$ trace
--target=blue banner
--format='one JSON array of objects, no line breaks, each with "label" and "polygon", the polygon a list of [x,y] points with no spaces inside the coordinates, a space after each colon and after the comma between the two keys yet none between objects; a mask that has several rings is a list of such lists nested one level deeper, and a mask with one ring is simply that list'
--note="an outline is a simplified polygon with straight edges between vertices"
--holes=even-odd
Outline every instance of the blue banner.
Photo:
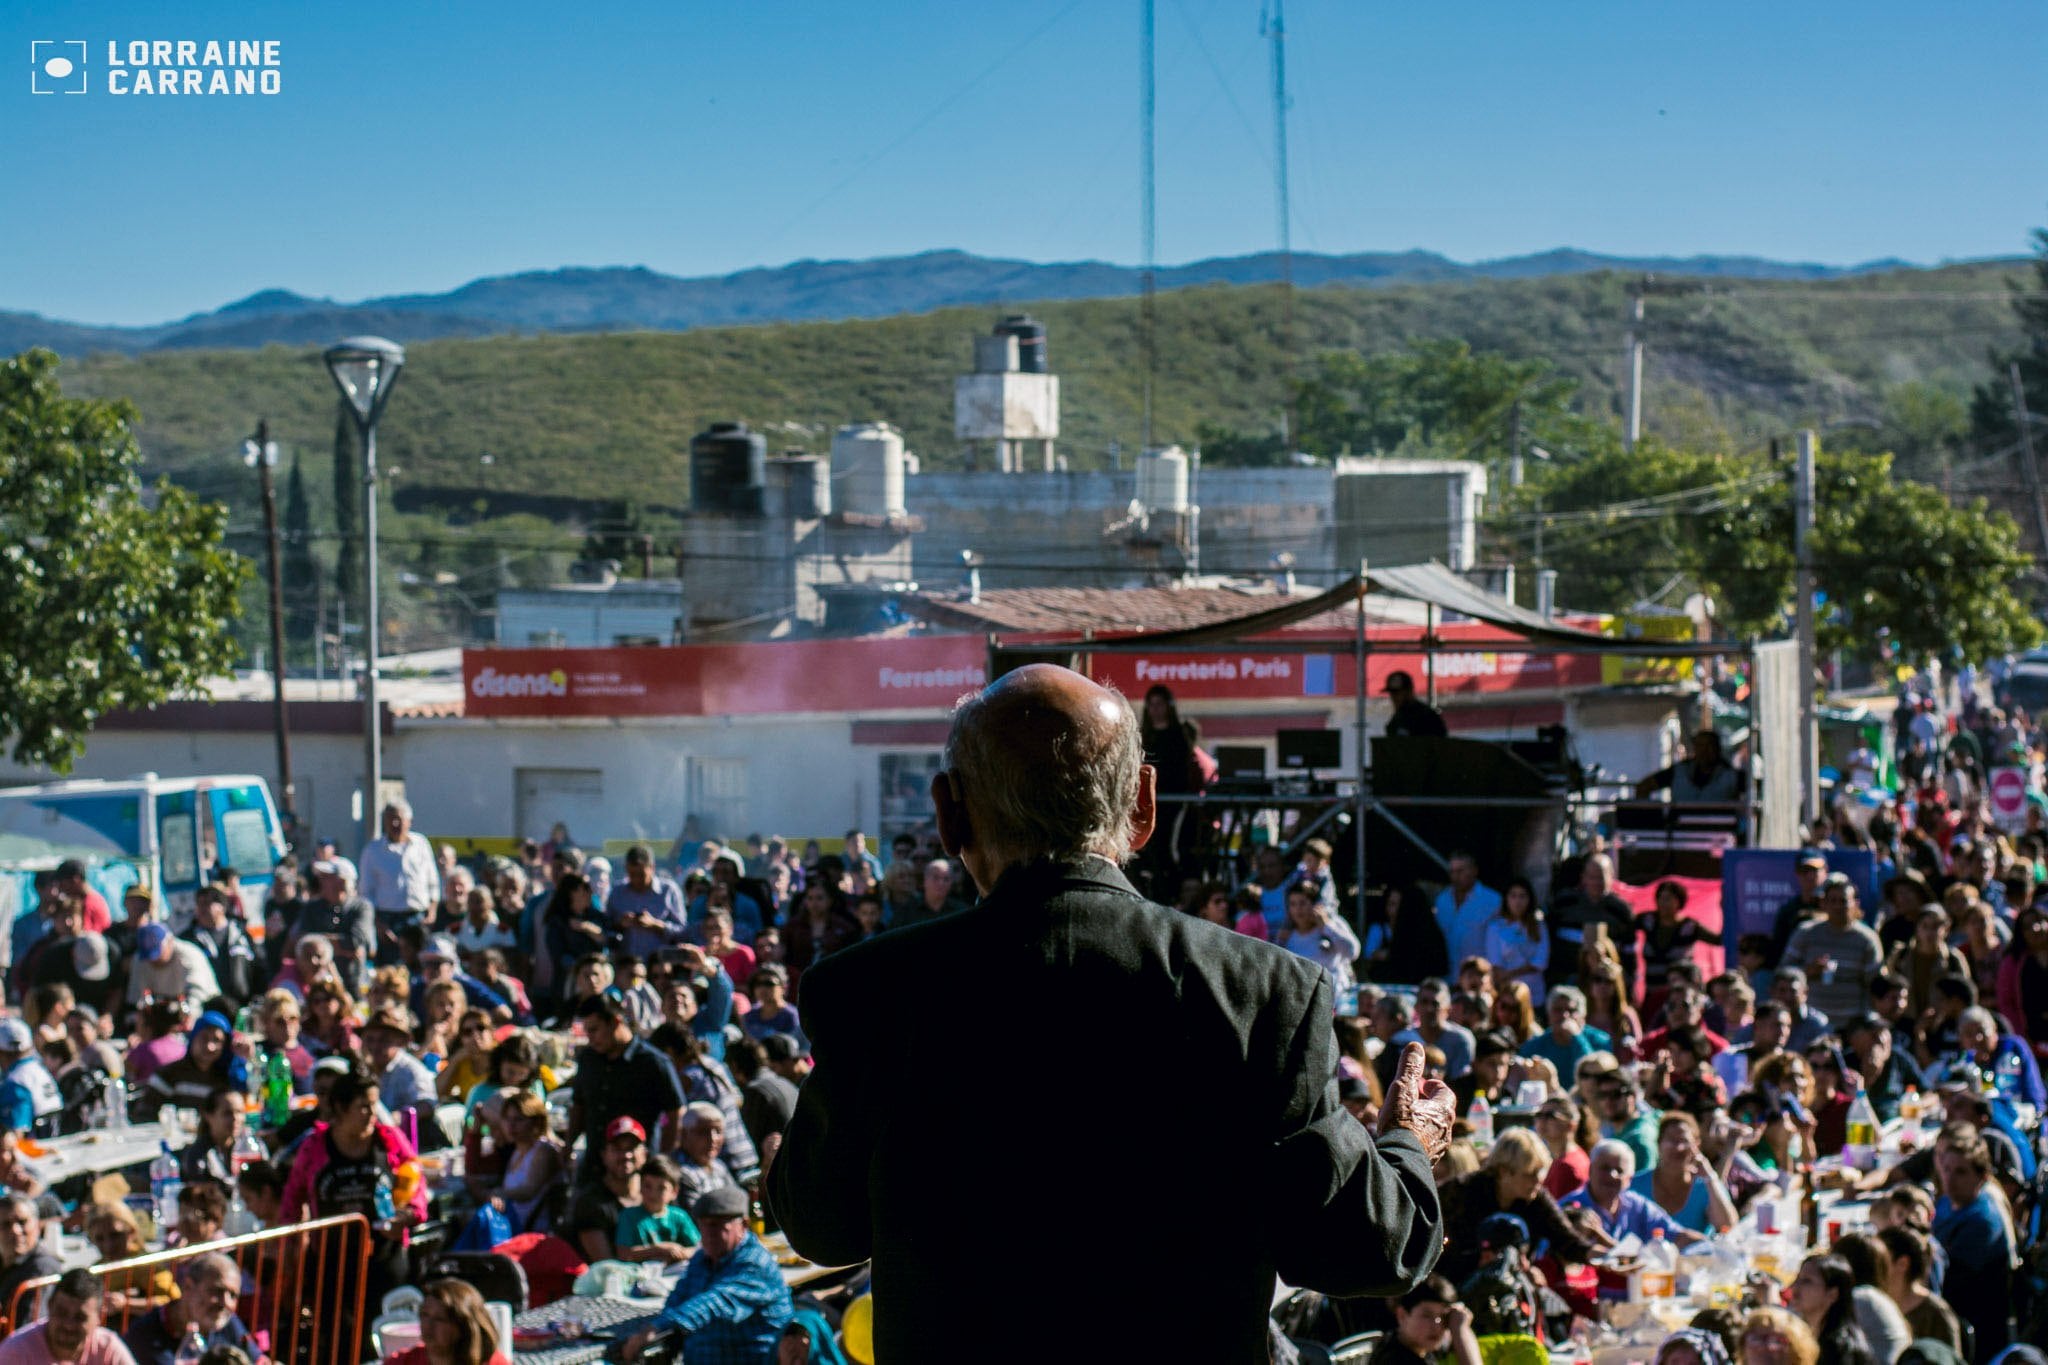
[{"label": "blue banner", "polygon": [[[1735,849],[1723,855],[1723,919],[1725,939],[1731,958],[1741,935],[1749,933],[1770,934],[1778,909],[1798,894],[1796,874],[1800,851],[1783,849]],[[1856,884],[1866,923],[1872,921],[1879,901],[1875,856],[1868,850],[1840,849],[1825,852],[1830,872],[1844,873]]]}]

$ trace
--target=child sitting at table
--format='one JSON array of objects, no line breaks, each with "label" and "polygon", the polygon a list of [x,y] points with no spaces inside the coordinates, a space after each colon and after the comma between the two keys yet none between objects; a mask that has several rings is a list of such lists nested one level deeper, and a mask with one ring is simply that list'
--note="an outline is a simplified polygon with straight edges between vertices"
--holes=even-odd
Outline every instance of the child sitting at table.
[{"label": "child sitting at table", "polygon": [[213,1180],[198,1180],[185,1185],[177,1195],[177,1230],[166,1237],[166,1247],[183,1246],[188,1247],[220,1239],[224,1234],[224,1226],[229,1204],[228,1194],[225,1185]]},{"label": "child sitting at table", "polygon": [[666,1155],[651,1156],[640,1176],[641,1205],[626,1210],[620,1215],[614,1239],[618,1260],[672,1262],[686,1258],[700,1240],[699,1230],[687,1212],[673,1203],[682,1183],[679,1165]]},{"label": "child sitting at table", "polygon": [[[134,1259],[149,1253],[140,1222],[132,1209],[118,1202],[106,1201],[89,1205],[84,1218],[85,1236],[98,1252],[101,1265]],[[106,1313],[111,1319],[118,1314],[139,1314],[176,1296],[174,1281],[168,1269],[159,1268],[153,1273],[146,1266],[100,1273],[106,1292]]]}]

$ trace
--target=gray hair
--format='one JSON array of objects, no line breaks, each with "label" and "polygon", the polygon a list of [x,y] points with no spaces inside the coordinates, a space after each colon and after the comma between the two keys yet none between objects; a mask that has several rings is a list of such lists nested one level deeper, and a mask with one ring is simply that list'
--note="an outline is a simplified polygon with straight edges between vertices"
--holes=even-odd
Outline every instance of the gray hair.
[{"label": "gray hair", "polygon": [[396,812],[408,820],[412,819],[414,815],[413,809],[407,800],[400,796],[384,802],[383,810],[385,813]]},{"label": "gray hair", "polygon": [[[1120,863],[1130,856],[1143,750],[1136,713],[1120,694],[1105,688],[1115,699],[1115,719],[1092,725],[1073,724],[1051,710],[992,687],[964,697],[955,709],[944,753],[946,768],[958,776],[980,842],[1011,860],[1067,859],[1094,854]],[[1038,752],[1023,751],[1035,740],[1046,741]]]},{"label": "gray hair", "polygon": [[1979,1005],[1966,1008],[1957,1018],[1958,1029],[1974,1025],[1988,1031],[1992,1037],[1999,1037],[2003,1031],[2000,1026],[1996,1015],[1988,1008]]},{"label": "gray hair", "polygon": [[695,1101],[685,1106],[681,1117],[681,1127],[689,1129],[700,1128],[712,1123],[723,1125],[725,1121],[724,1114],[717,1105],[702,1101]]},{"label": "gray hair", "polygon": [[240,1286],[240,1273],[234,1261],[224,1253],[210,1252],[193,1257],[178,1267],[174,1277],[181,1286],[207,1283]]},{"label": "gray hair", "polygon": [[1549,1001],[1569,1006],[1573,1012],[1582,1015],[1587,1011],[1587,1000],[1582,990],[1575,986],[1565,984],[1553,988],[1549,995]]},{"label": "gray hair", "polygon": [[1636,1169],[1635,1153],[1627,1144],[1616,1139],[1604,1139],[1595,1144],[1589,1154],[1589,1161],[1597,1162],[1604,1156],[1618,1155],[1624,1159],[1631,1173]]}]

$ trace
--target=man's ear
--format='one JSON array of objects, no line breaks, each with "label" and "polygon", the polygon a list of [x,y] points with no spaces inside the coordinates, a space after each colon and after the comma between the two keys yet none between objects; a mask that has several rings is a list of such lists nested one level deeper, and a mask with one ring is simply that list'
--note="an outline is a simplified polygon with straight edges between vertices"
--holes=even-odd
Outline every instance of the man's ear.
[{"label": "man's ear", "polygon": [[957,858],[972,844],[972,831],[964,794],[956,773],[950,769],[934,774],[930,790],[941,846],[950,857]]},{"label": "man's ear", "polygon": [[1151,764],[1141,765],[1135,805],[1132,814],[1130,852],[1136,853],[1146,846],[1156,829],[1158,816],[1157,803],[1156,771]]}]

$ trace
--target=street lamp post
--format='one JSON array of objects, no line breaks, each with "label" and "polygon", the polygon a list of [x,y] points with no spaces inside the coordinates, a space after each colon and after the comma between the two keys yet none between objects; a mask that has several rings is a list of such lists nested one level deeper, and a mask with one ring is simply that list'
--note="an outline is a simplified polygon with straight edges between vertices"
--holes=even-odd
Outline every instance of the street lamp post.
[{"label": "street lamp post", "polygon": [[273,658],[273,710],[283,821],[292,842],[297,843],[297,815],[285,696],[286,662],[282,605],[279,537],[273,472],[278,460],[278,444],[268,438],[267,421],[259,421],[255,436],[243,443],[244,464],[259,470],[269,574],[270,629]]},{"label": "street lamp post", "polygon": [[365,597],[364,601],[366,777],[362,811],[363,842],[366,846],[377,832],[382,774],[381,737],[377,656],[380,645],[378,593],[376,425],[406,359],[401,346],[380,337],[351,337],[331,347],[323,354],[328,369],[354,417],[364,452]]}]

